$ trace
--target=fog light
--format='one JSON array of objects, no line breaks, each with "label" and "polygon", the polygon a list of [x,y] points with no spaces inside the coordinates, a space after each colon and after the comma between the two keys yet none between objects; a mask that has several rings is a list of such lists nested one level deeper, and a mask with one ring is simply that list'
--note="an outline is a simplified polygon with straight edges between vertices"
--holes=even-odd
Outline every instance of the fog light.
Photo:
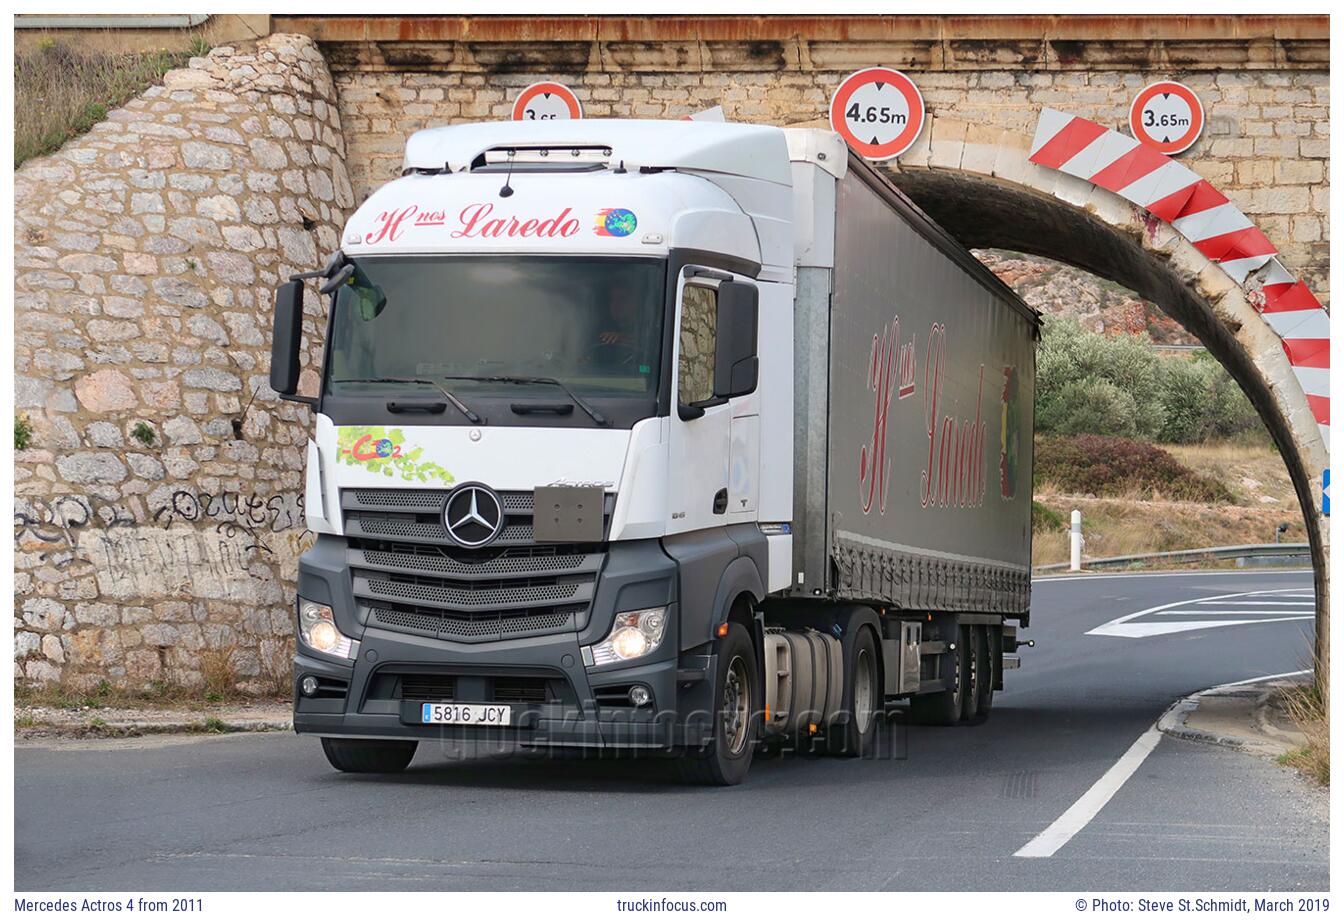
[{"label": "fog light", "polygon": [[649,704],[651,700],[651,695],[649,690],[645,687],[641,685],[633,685],[629,691],[628,695],[632,704],[637,707],[642,707]]},{"label": "fog light", "polygon": [[310,697],[315,696],[318,691],[319,684],[318,679],[311,675],[305,675],[302,679],[300,684],[301,692],[306,696]]}]

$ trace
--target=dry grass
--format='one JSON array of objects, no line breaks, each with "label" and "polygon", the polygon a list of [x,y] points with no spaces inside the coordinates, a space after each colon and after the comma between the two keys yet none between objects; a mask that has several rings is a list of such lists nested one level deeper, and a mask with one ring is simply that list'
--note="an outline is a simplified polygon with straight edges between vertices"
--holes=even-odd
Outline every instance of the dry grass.
[{"label": "dry grass", "polygon": [[1150,498],[1101,498],[1071,494],[1050,483],[1041,483],[1034,498],[1048,513],[1036,515],[1038,521],[1060,522],[1057,526],[1038,527],[1034,535],[1033,563],[1039,565],[1068,561],[1068,515],[1075,508],[1083,512],[1086,557],[1094,558],[1215,546],[1273,542],[1278,524],[1290,524],[1282,539],[1286,542],[1305,542],[1307,538],[1296,496],[1281,457],[1271,447],[1236,444],[1212,444],[1164,447],[1198,474],[1218,478],[1233,494],[1234,502],[1221,504],[1157,500]]},{"label": "dry grass", "polygon": [[1302,747],[1282,756],[1280,762],[1297,769],[1321,785],[1328,786],[1330,782],[1329,753],[1329,719],[1319,686],[1313,683],[1305,685],[1287,692],[1284,700],[1286,708],[1293,720],[1306,737],[1307,743]]},{"label": "dry grass", "polygon": [[42,41],[34,50],[15,53],[15,166],[31,158],[51,153],[69,140],[84,133],[107,116],[108,112],[161,80],[167,71],[184,65],[193,54],[202,55],[209,49],[198,40],[190,51],[120,54],[74,49],[55,40]]},{"label": "dry grass", "polygon": [[222,647],[202,650],[199,655],[199,667],[207,700],[217,700],[236,693],[239,677],[233,654],[238,650],[233,646]]}]

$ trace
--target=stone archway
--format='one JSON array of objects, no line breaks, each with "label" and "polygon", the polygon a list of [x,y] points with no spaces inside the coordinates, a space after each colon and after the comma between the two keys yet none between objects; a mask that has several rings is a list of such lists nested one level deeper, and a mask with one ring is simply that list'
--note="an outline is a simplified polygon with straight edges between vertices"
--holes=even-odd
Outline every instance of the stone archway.
[{"label": "stone archway", "polygon": [[1327,438],[1291,365],[1281,340],[1253,303],[1252,295],[1171,226],[1112,192],[1084,180],[1029,162],[1033,138],[1021,133],[943,118],[935,120],[917,143],[890,172],[894,182],[962,243],[973,248],[1001,248],[1043,256],[1078,267],[1128,288],[1161,307],[1201,341],[1246,392],[1278,446],[1293,481],[1309,537],[1316,585],[1318,675],[1323,681],[1328,673],[1328,519],[1322,514],[1318,489],[1329,462]]}]

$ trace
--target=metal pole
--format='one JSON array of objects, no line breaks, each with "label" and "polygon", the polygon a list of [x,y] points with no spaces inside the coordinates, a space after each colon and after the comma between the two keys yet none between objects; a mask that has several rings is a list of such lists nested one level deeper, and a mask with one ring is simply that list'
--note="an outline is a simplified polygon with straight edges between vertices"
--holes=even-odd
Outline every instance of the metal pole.
[{"label": "metal pole", "polygon": [[1074,509],[1071,514],[1070,549],[1070,571],[1080,571],[1083,542],[1082,527],[1082,516],[1080,510]]}]

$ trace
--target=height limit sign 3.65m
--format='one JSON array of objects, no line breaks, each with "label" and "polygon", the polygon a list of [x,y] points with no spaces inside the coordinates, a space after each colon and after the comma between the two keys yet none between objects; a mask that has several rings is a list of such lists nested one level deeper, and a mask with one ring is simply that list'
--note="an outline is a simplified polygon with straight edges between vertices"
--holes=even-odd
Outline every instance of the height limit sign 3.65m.
[{"label": "height limit sign 3.65m", "polygon": [[1167,155],[1173,155],[1188,149],[1198,139],[1204,124],[1204,113],[1198,96],[1186,85],[1172,81],[1162,81],[1149,85],[1139,92],[1132,104],[1130,114],[1130,128],[1134,138],[1147,146]]},{"label": "height limit sign 3.65m", "polygon": [[831,100],[830,124],[857,153],[870,160],[887,160],[897,157],[912,145],[922,129],[925,116],[924,102],[918,89],[910,79],[899,71],[874,67],[853,73],[840,84]]}]

